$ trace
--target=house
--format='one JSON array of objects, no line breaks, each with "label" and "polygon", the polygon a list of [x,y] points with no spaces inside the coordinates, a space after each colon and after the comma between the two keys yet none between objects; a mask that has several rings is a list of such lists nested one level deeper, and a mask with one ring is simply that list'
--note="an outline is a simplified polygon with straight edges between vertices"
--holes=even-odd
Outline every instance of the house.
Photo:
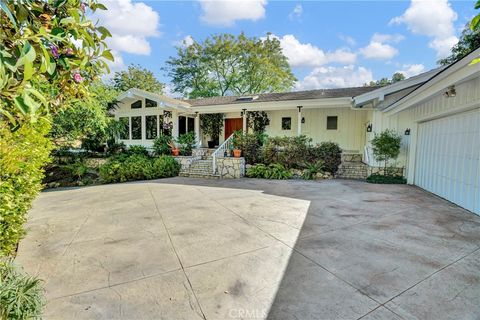
[{"label": "house", "polygon": [[[219,143],[223,143],[236,130],[247,130],[247,112],[252,111],[266,111],[270,122],[265,131],[269,136],[285,136],[306,135],[312,138],[314,142],[331,141],[337,142],[346,154],[358,155],[366,166],[370,172],[381,166],[373,159],[370,143],[375,134],[386,129],[391,129],[402,135],[402,150],[396,164],[410,184],[415,184],[480,215],[480,63],[472,66],[469,62],[480,55],[480,48],[468,56],[446,67],[436,69],[384,87],[362,87],[261,94],[241,97],[218,97],[189,100],[174,99],[137,89],[130,89],[119,97],[119,107],[115,112],[115,117],[126,124],[127,129],[119,140],[128,145],[141,145],[151,147],[156,136],[165,130],[171,130],[173,137],[192,130],[198,138],[198,147],[205,147],[208,139],[200,130],[201,115],[208,113],[224,113],[224,126]],[[223,152],[214,153],[213,174],[217,170],[215,164],[215,154],[222,158]]]}]

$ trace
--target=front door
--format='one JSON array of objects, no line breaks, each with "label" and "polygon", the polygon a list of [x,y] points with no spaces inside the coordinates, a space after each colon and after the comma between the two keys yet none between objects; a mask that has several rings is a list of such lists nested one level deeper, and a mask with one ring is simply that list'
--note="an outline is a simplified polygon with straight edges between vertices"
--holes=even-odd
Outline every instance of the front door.
[{"label": "front door", "polygon": [[236,131],[244,129],[243,128],[243,119],[241,118],[231,118],[229,119],[225,119],[225,140],[232,134]]}]

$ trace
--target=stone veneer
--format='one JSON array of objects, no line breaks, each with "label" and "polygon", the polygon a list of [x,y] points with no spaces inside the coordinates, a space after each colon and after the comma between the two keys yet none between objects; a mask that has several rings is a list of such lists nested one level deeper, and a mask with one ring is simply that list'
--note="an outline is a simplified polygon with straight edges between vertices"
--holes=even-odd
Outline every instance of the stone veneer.
[{"label": "stone veneer", "polygon": [[195,161],[201,159],[201,156],[175,156],[174,158],[181,166],[181,170],[179,171],[183,172],[188,171],[188,169],[192,164]]},{"label": "stone veneer", "polygon": [[[404,176],[404,168],[402,167],[387,167],[387,173],[392,174],[395,176]],[[368,166],[367,169],[367,176],[369,176],[373,174],[377,174],[384,175],[384,171],[385,171],[384,167],[376,167]]]},{"label": "stone veneer", "polygon": [[241,158],[226,157],[224,158],[216,158],[216,164],[217,174],[222,178],[242,178],[245,174],[245,160],[242,156]]}]

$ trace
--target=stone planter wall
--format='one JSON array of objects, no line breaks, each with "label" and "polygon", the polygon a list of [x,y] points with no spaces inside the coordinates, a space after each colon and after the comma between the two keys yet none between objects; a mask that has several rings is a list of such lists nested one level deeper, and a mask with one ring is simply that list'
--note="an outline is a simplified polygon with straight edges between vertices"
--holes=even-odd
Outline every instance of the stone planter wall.
[{"label": "stone planter wall", "polygon": [[[377,174],[384,175],[384,167],[374,167],[368,166],[367,169],[367,176],[369,176],[373,174]],[[404,174],[404,168],[402,167],[398,167],[400,168],[387,168],[387,172],[394,175],[395,176],[403,176]]]},{"label": "stone planter wall", "polygon": [[227,158],[220,158],[216,159],[216,163],[217,173],[221,178],[242,178],[245,174],[245,160],[243,157],[239,158],[225,157]]},{"label": "stone planter wall", "polygon": [[173,158],[181,165],[181,170],[179,171],[183,172],[188,171],[188,169],[192,164],[195,161],[201,159],[201,156],[177,156]]}]

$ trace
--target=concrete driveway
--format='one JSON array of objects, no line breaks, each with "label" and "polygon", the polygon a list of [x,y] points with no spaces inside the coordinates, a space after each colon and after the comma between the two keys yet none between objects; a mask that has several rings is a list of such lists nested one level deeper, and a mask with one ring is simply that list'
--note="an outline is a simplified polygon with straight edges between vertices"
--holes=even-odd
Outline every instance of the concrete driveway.
[{"label": "concrete driveway", "polygon": [[183,177],[154,181],[108,185],[43,192],[34,204],[28,226],[28,235],[21,243],[17,260],[27,271],[38,275],[45,280],[46,294],[49,302],[45,314],[45,319],[244,319],[257,318],[286,319],[480,319],[480,217],[412,186],[375,185],[345,180],[315,182],[254,180],[196,180]]}]

